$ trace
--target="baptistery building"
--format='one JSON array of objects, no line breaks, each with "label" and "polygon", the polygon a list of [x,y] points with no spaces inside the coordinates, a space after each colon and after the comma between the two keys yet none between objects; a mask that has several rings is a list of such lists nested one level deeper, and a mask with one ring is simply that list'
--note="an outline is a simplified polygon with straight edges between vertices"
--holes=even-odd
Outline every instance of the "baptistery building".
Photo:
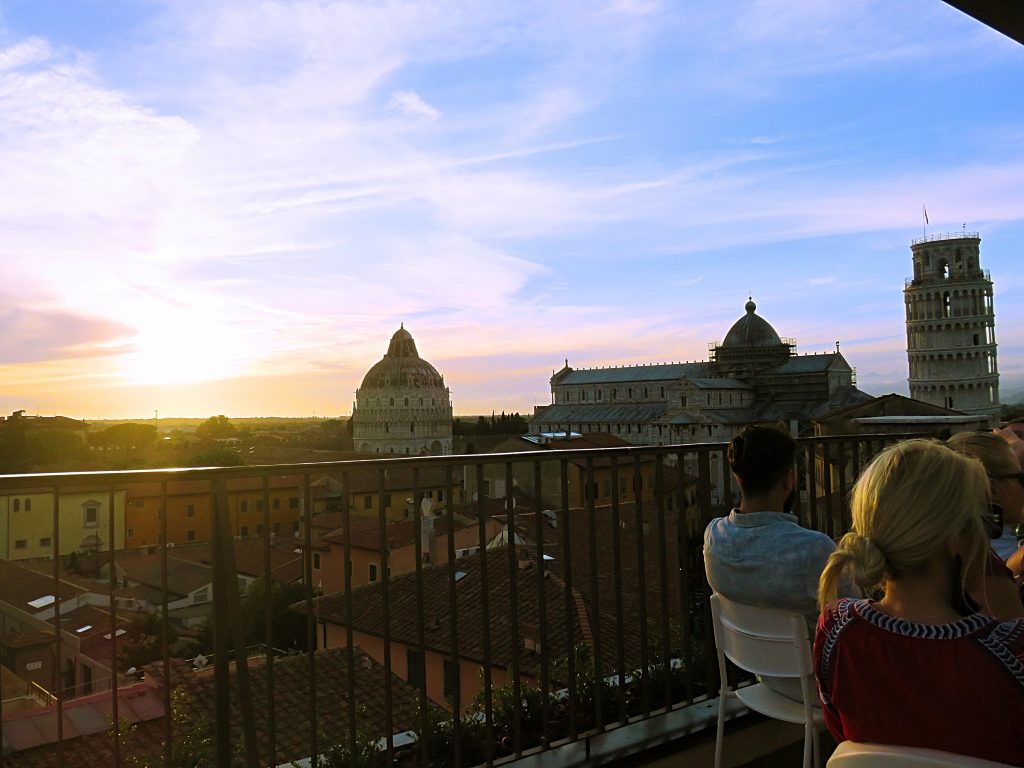
[{"label": "baptistery building", "polygon": [[856,387],[855,372],[837,348],[833,351],[798,355],[794,339],[780,337],[771,324],[758,314],[753,300],[746,302],[743,315],[732,325],[721,342],[710,343],[708,361],[575,369],[567,364],[550,378],[552,404],[536,408],[530,423],[531,434],[607,432],[635,444],[648,445],[728,441],[747,424],[782,423],[795,435],[813,434],[814,421],[835,410],[872,399]]},{"label": "baptistery building", "polygon": [[449,391],[440,373],[428,362],[420,357],[414,340],[403,324],[391,339],[387,353],[365,375],[356,395],[352,416],[354,448],[359,451],[399,455],[439,455],[452,453],[452,408]]}]

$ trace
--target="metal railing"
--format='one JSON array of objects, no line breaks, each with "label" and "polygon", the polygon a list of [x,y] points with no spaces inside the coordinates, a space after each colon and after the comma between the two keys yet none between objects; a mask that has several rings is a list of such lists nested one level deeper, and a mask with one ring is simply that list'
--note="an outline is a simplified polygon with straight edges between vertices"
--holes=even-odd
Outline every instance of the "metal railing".
[{"label": "metal railing", "polygon": [[[28,493],[49,497],[52,560],[6,563],[26,570],[53,595],[51,616],[34,618],[10,579],[0,581],[4,663],[19,674],[30,674],[10,638],[44,630],[49,657],[36,681],[56,698],[47,711],[3,713],[5,737],[0,767],[24,765],[46,752],[54,765],[75,765],[102,752],[110,764],[274,765],[308,759],[310,765],[474,765],[521,758],[692,706],[718,694],[701,550],[703,528],[737,499],[721,443],[221,468],[0,476],[0,499]],[[845,495],[870,456],[900,436],[801,439],[797,467],[801,487],[796,511],[803,524],[838,537],[848,525]],[[83,488],[107,503],[100,552],[76,554],[64,497]],[[159,483],[159,508],[155,522],[160,544],[123,549],[123,531],[133,524],[135,487]],[[182,484],[204,489],[208,545],[174,540],[185,509],[172,503]],[[242,478],[259,480],[261,538],[243,545],[236,540],[240,513],[232,487]],[[272,492],[290,477],[301,500],[299,533],[275,537]],[[76,630],[65,621],[72,595],[103,613],[103,641],[74,643]],[[89,697],[74,697],[80,674],[95,664],[119,671]],[[211,601],[171,610],[189,583],[202,596],[202,568],[209,569]],[[106,727],[88,732],[71,713],[90,705],[105,714]],[[301,553],[301,570],[285,576],[275,567],[284,549]],[[318,529],[319,514],[341,499],[339,528]],[[372,514],[364,517],[364,490],[367,473],[377,479]],[[50,717],[50,736],[27,738],[34,717]],[[142,682],[123,683],[129,658],[139,659]],[[148,620],[121,608],[128,597],[148,607]],[[71,559],[95,565],[89,577],[70,571]],[[197,631],[193,612],[208,606],[208,623]],[[255,643],[266,649],[256,658],[244,650]],[[243,592],[240,576],[262,585]],[[156,703],[143,715],[139,696]]]}]

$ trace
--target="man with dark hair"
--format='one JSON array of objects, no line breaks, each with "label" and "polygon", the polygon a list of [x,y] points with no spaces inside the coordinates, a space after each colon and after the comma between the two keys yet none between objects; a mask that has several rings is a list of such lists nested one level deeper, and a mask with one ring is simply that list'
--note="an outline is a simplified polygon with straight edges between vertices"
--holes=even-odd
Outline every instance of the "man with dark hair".
[{"label": "man with dark hair", "polygon": [[791,510],[795,496],[796,476],[794,465],[797,444],[788,433],[772,427],[750,426],[730,442],[727,455],[731,471],[741,491],[741,502],[728,516],[712,520],[704,534],[704,555],[707,580],[714,591],[741,603],[798,611],[812,617],[817,613],[816,599],[818,579],[835,544],[827,535],[801,527]]}]

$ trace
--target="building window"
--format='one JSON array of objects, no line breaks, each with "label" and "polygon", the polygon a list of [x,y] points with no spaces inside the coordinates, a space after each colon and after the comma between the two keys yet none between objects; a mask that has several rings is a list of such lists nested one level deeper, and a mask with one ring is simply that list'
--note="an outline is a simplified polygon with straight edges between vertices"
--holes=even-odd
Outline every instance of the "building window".
[{"label": "building window", "polygon": [[289,509],[295,510],[299,508],[299,497],[295,496],[289,498]]},{"label": "building window", "polygon": [[47,548],[52,545],[52,541],[51,537],[42,537],[39,541],[39,546],[43,548]]},{"label": "building window", "polygon": [[31,511],[32,507],[31,498],[25,498],[24,505],[25,512],[26,511]]},{"label": "building window", "polygon": [[315,570],[321,570],[321,553],[315,551],[312,556],[312,568]]},{"label": "building window", "polygon": [[383,498],[384,508],[391,508],[391,494],[384,494]]},{"label": "building window", "polygon": [[659,391],[660,391],[660,398],[665,398],[665,388],[662,386]]},{"label": "building window", "polygon": [[27,549],[27,539],[19,539],[15,541],[15,549]]},{"label": "building window", "polygon": [[597,400],[600,401],[603,399],[603,392],[600,388],[597,391]]},{"label": "building window", "polygon": [[186,510],[187,517],[194,518],[196,509],[194,504],[188,504]]},{"label": "building window", "polygon": [[261,524],[257,524],[256,528],[256,532],[257,536],[262,536],[263,534],[263,525]]},{"label": "building window", "polygon": [[13,511],[15,512],[19,512],[20,510],[21,503],[20,499],[16,498],[13,501]]},{"label": "building window", "polygon": [[186,537],[188,541],[196,541],[196,532],[193,528],[187,531]]},{"label": "building window", "polygon": [[248,536],[249,531],[248,530],[248,526],[241,526],[240,529],[240,534],[243,538],[247,538]]},{"label": "building window", "polygon": [[98,527],[99,523],[98,514],[98,504],[94,503],[87,503],[84,506],[84,527]]},{"label": "building window", "polygon": [[126,531],[126,537],[129,538],[134,538],[135,534],[134,529],[132,528],[127,528]]},{"label": "building window", "polygon": [[372,495],[365,495],[363,501],[364,510],[368,510],[372,509]]},{"label": "building window", "polygon": [[275,497],[272,501],[272,509],[275,510],[279,510],[280,508],[280,498]]},{"label": "building window", "polygon": [[240,503],[240,512],[244,514],[248,512],[248,501],[243,499]]},{"label": "building window", "polygon": [[407,649],[407,681],[409,685],[416,687],[422,686],[425,681],[425,669],[424,656],[422,651]]},{"label": "building window", "polygon": [[263,511],[265,507],[265,504],[263,499],[257,499],[256,502],[256,510],[259,511]]},{"label": "building window", "polygon": [[445,493],[443,489],[439,489],[437,492],[437,500],[440,502],[444,502],[445,498]]},{"label": "building window", "polygon": [[368,572],[369,582],[373,583],[377,581],[378,577],[378,566],[374,563],[370,563],[368,567]]},{"label": "building window", "polygon": [[454,696],[457,682],[456,668],[451,659],[444,659],[443,668],[443,673],[444,683],[443,695],[447,697]]}]

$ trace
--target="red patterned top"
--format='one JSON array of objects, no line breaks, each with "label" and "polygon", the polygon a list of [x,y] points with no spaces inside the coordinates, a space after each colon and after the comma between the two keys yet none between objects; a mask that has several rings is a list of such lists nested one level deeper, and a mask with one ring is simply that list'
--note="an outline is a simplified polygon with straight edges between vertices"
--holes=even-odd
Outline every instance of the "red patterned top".
[{"label": "red patterned top", "polygon": [[826,722],[835,739],[937,749],[1017,765],[1024,765],[1024,619],[1002,622],[978,613],[945,625],[925,625],[891,617],[877,609],[872,601],[841,599],[821,614],[814,647],[815,669]]}]

